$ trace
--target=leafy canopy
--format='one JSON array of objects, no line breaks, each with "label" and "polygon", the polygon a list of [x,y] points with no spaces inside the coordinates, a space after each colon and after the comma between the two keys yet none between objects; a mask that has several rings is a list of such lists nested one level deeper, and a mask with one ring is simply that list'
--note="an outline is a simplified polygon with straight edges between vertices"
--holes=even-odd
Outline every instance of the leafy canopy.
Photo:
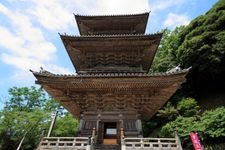
[{"label": "leafy canopy", "polygon": [[[6,104],[4,108],[0,112],[0,143],[1,149],[5,150],[12,149],[16,149],[24,135],[26,135],[25,139],[23,143],[22,148],[25,150],[31,149],[35,149],[39,143],[42,131],[48,129],[50,124],[51,118],[51,113],[59,108],[59,104],[57,103],[51,98],[47,96],[43,89],[34,87],[22,87],[21,88],[15,87],[9,89],[9,99]],[[57,136],[74,136],[78,126],[78,121],[67,113],[57,119],[52,135]]]}]

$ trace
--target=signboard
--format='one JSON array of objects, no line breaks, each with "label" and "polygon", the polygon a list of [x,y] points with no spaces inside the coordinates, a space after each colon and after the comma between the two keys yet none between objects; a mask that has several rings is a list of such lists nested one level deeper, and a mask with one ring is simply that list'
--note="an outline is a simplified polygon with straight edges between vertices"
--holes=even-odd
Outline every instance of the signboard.
[{"label": "signboard", "polygon": [[198,134],[193,132],[191,132],[190,135],[190,137],[194,147],[194,150],[202,150],[202,149],[199,138],[198,139]]}]

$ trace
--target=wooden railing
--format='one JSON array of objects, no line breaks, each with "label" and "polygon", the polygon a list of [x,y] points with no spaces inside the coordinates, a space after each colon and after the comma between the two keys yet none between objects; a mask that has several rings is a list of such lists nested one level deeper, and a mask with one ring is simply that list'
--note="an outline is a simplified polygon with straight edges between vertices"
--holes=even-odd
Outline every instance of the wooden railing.
[{"label": "wooden railing", "polygon": [[90,140],[86,137],[44,137],[40,143],[38,149],[38,150],[55,149],[65,149],[82,150],[86,150],[88,144],[88,140]]},{"label": "wooden railing", "polygon": [[124,138],[124,147],[122,144],[122,150],[140,150],[147,149],[145,150],[153,149],[158,150],[156,149],[165,150],[182,150],[182,146],[181,148],[179,141],[178,142],[176,138]]}]

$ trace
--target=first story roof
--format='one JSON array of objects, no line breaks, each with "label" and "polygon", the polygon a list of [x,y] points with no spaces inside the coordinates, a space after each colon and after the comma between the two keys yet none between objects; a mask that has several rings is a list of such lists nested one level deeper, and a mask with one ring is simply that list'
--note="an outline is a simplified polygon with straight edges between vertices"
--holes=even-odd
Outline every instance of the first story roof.
[{"label": "first story roof", "polygon": [[168,74],[160,74],[156,75],[148,74],[133,74],[127,75],[123,74],[97,75],[61,75],[53,74],[49,72],[45,71],[37,72],[32,71],[37,80],[36,82],[42,86],[45,90],[63,106],[76,117],[80,117],[80,114],[90,111],[102,112],[113,111],[121,112],[125,111],[132,111],[140,114],[142,119],[148,119],[152,117],[165,103],[169,99],[185,80],[185,76],[189,69],[184,70]]}]

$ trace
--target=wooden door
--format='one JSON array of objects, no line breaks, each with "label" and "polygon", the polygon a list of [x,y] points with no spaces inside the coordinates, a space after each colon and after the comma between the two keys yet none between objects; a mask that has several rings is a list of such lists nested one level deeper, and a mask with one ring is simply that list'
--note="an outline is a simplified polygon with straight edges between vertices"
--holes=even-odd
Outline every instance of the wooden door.
[{"label": "wooden door", "polygon": [[117,144],[118,132],[118,127],[117,122],[105,122],[104,125],[104,132],[103,136],[104,140],[103,139],[103,144],[108,145],[110,145]]}]

